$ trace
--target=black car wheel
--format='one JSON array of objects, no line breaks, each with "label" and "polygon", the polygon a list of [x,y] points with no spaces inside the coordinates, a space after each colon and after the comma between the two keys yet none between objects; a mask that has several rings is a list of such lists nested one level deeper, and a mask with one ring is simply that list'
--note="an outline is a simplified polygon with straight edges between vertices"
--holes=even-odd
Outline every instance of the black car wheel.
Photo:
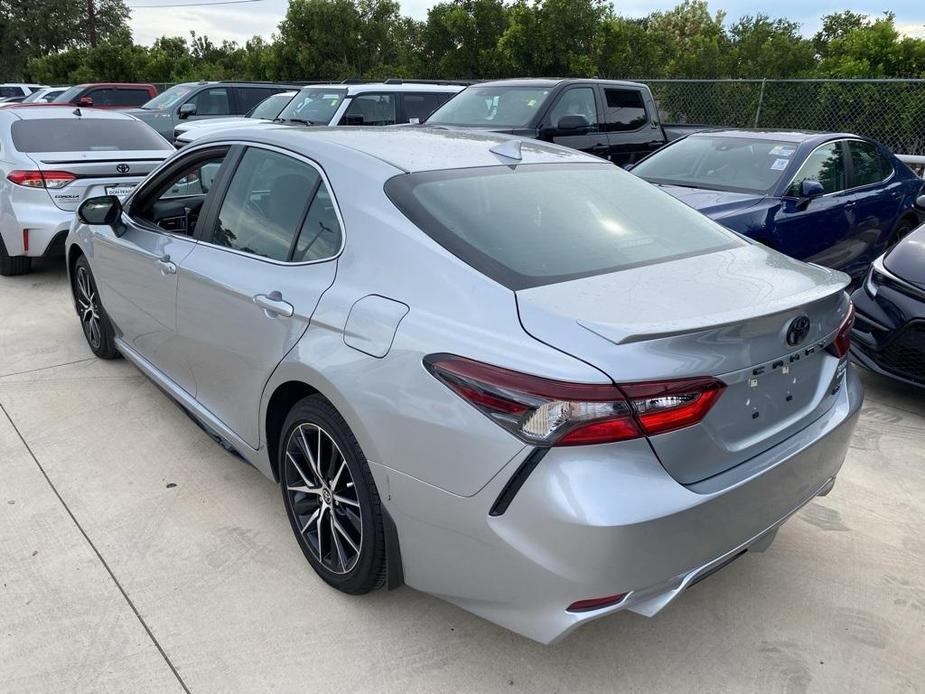
[{"label": "black car wheel", "polygon": [[331,404],[317,394],[299,401],[292,409],[286,421],[279,447],[279,476],[284,502],[293,531],[304,554],[313,568],[324,581],[345,593],[364,594],[384,584],[386,568],[382,513],[379,496],[363,453],[345,421]]},{"label": "black car wheel", "polygon": [[31,269],[31,258],[24,256],[10,256],[1,237],[0,237],[0,276],[14,276],[28,273]]},{"label": "black car wheel", "polygon": [[84,334],[88,344],[95,355],[103,359],[113,359],[120,356],[114,344],[114,331],[111,323],[100,301],[96,283],[89,265],[85,257],[81,255],[75,264],[72,280],[72,288],[75,304]]},{"label": "black car wheel", "polygon": [[894,230],[888,244],[888,248],[891,248],[897,244],[917,227],[916,223],[911,219],[907,218],[900,221]]}]

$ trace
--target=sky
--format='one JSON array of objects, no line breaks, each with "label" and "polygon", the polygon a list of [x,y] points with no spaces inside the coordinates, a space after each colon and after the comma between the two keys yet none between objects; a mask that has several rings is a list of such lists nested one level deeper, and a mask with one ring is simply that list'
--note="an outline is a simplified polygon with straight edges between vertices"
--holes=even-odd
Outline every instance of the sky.
[{"label": "sky", "polygon": [[[192,2],[213,2],[219,0],[125,0],[133,8],[131,26],[136,42],[147,45],[162,35],[188,37],[191,29],[199,35],[206,35],[216,43],[226,39],[242,43],[253,35],[261,35],[268,40],[275,31],[288,6],[288,0],[263,0],[254,3],[211,7],[176,7],[161,9],[149,6],[170,5]],[[847,9],[875,16],[887,10],[894,12],[898,28],[905,34],[925,38],[925,0],[892,0],[886,3],[875,0],[778,0],[764,11],[774,17],[785,17],[801,24],[804,35],[810,36],[818,29],[822,15]],[[630,17],[640,17],[656,10],[669,9],[677,4],[679,0],[617,0],[614,4],[619,14]],[[744,15],[756,13],[755,0],[723,0],[710,3],[711,11],[723,9],[731,22]],[[437,3],[433,0],[400,0],[403,14],[419,19],[425,19],[429,7]]]}]

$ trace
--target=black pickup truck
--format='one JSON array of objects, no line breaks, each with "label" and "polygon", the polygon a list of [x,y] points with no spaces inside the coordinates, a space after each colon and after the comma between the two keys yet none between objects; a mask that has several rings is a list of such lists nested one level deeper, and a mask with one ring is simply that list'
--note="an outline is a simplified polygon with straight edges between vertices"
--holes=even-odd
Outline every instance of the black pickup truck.
[{"label": "black pickup truck", "polygon": [[706,126],[664,126],[660,121],[657,107],[649,88],[642,83],[594,79],[536,79],[532,78],[484,82],[470,86],[445,103],[424,121],[425,125],[503,132],[561,144],[605,158],[621,166],[632,164],[668,142]]}]

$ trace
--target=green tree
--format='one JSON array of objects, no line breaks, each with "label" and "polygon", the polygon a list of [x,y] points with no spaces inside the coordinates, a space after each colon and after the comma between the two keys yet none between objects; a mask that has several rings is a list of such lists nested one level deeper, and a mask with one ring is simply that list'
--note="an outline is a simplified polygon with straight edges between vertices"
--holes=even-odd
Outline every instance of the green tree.
[{"label": "green tree", "polygon": [[489,78],[503,76],[501,58],[498,49],[498,41],[508,26],[508,11],[502,0],[453,0],[440,3],[430,8],[422,33],[422,46],[426,75],[431,77],[450,78]]}]

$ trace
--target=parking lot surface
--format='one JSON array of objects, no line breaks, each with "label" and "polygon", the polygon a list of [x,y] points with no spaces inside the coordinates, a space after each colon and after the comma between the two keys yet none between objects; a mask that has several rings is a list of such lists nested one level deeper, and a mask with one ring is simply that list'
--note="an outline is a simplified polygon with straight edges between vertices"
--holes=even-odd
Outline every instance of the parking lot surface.
[{"label": "parking lot surface", "polygon": [[61,262],[38,263],[34,274],[0,281],[0,692],[156,691],[223,692],[291,691],[332,692],[575,692],[605,691],[925,692],[925,396],[866,374],[867,399],[846,464],[831,495],[813,501],[783,527],[768,552],[748,555],[696,586],[652,620],[623,613],[586,625],[552,648],[538,645],[435,598],[404,588],[357,598],[338,593],[317,578],[293,540],[277,486],[212,442],[172,401],[125,361],[101,362],[90,355],[72,308]]}]

